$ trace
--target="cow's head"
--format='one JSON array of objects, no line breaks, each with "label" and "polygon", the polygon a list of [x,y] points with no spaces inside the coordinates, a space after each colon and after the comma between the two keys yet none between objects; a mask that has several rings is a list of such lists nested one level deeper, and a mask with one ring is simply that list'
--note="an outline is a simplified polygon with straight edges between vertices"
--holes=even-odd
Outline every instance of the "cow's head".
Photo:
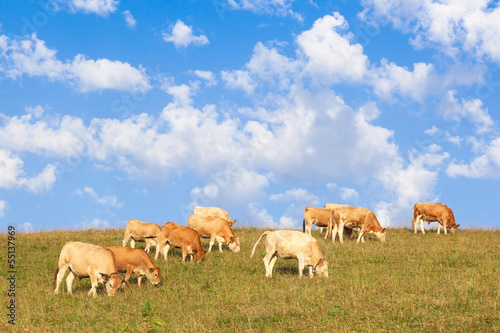
[{"label": "cow's head", "polygon": [[455,224],[449,228],[449,231],[452,233],[450,234],[455,234],[456,230],[460,225],[459,224]]},{"label": "cow's head", "polygon": [[153,285],[157,285],[160,283],[161,275],[160,269],[157,267],[151,267],[150,269],[146,271],[146,275]]},{"label": "cow's head", "polygon": [[323,259],[323,258],[319,260],[319,261],[313,268],[313,273],[321,277],[328,277],[328,262]]},{"label": "cow's head", "polygon": [[199,263],[201,263],[204,256],[206,252],[203,248],[201,250],[196,252],[195,256],[195,260]]},{"label": "cow's head", "polygon": [[229,242],[228,245],[229,249],[234,252],[240,252],[240,247],[239,238],[237,237],[231,237]]},{"label": "cow's head", "polygon": [[123,285],[121,284],[125,281],[125,277],[118,275],[118,273],[111,273],[110,275],[102,273],[100,273],[101,276],[103,280],[104,289],[106,290],[108,296],[114,296],[116,292],[117,289]]},{"label": "cow's head", "polygon": [[375,234],[380,241],[385,242],[386,238],[386,228],[383,228],[381,231],[377,232],[375,232]]}]

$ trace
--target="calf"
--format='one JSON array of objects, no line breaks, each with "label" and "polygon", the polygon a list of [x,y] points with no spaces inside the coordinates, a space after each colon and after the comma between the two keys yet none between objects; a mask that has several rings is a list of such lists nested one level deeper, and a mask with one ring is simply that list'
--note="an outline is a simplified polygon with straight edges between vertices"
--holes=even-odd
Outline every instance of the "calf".
[{"label": "calf", "polygon": [[159,235],[161,228],[159,225],[152,223],[142,222],[136,219],[130,219],[127,225],[125,232],[123,241],[122,246],[126,246],[129,239],[132,238],[130,244],[131,248],[135,248],[135,242],[146,242],[145,252],[149,253],[151,246],[157,246],[157,236]]},{"label": "calf", "polygon": [[192,262],[194,255],[196,262],[201,262],[205,254],[205,251],[201,245],[200,236],[198,232],[190,228],[176,224],[172,222],[167,222],[161,230],[161,232],[158,241],[158,245],[155,257],[157,259],[160,251],[163,249],[164,259],[167,260],[167,255],[171,246],[175,247],[182,248],[182,261],[185,262],[185,258],[189,253]]},{"label": "calf", "polygon": [[70,271],[66,280],[68,293],[72,295],[72,284],[75,277],[83,278],[90,277],[92,287],[89,292],[89,295],[97,296],[96,289],[99,283],[103,283],[108,296],[113,296],[124,281],[123,277],[119,276],[115,263],[115,258],[112,251],[101,246],[78,242],[69,241],[65,244],[61,251],[57,268],[55,273],[54,280],[55,288],[54,293],[58,294],[60,284],[68,268]]},{"label": "calf", "polygon": [[221,208],[215,207],[207,207],[195,206],[194,209],[194,214],[200,215],[215,216],[221,218],[225,220],[232,226],[237,221],[231,219],[227,211]]},{"label": "calf", "polygon": [[286,230],[278,230],[276,231],[266,231],[259,237],[252,250],[250,259],[253,259],[256,247],[262,237],[266,234],[266,254],[263,259],[266,272],[265,275],[266,278],[271,278],[274,265],[278,257],[284,259],[298,259],[299,273],[299,278],[302,278],[305,266],[309,267],[309,277],[313,279],[313,273],[319,276],[328,277],[328,262],[324,260],[318,244],[317,240],[310,235],[298,231]]},{"label": "calf", "polygon": [[208,252],[210,252],[216,239],[219,244],[219,251],[222,252],[222,243],[227,243],[230,250],[234,252],[239,252],[240,250],[239,238],[235,236],[229,224],[226,220],[213,216],[206,216],[193,214],[188,217],[188,227],[192,228],[197,231],[201,237],[210,237],[210,243]]},{"label": "calf", "polygon": [[[385,241],[386,229],[381,227],[376,215],[369,209],[361,207],[343,207],[336,209],[332,212],[334,223],[332,237],[333,243],[338,232],[340,243],[343,243],[343,230],[345,225],[352,227],[359,227],[360,230],[357,241],[359,244],[360,240],[364,243],[364,233],[375,233],[378,239],[383,242]],[[331,231],[331,226],[328,227]]]},{"label": "calf", "polygon": [[438,225],[437,234],[440,234],[440,229],[442,225],[445,235],[449,229],[452,234],[454,234],[456,230],[460,225],[455,223],[455,220],[453,212],[450,207],[444,204],[440,203],[435,203],[421,202],[414,205],[412,224],[415,233],[417,233],[417,228],[420,223],[420,228],[423,234],[425,234],[424,227],[424,220],[428,221],[428,223],[437,221]]},{"label": "calf", "polygon": [[153,285],[157,285],[160,281],[161,275],[160,269],[154,265],[148,254],[145,250],[140,249],[136,249],[120,246],[109,245],[105,247],[112,251],[115,257],[115,261],[116,267],[119,273],[126,273],[125,280],[127,283],[132,273],[134,273],[138,278],[138,286],[140,287],[142,278],[144,275],[150,280]]}]

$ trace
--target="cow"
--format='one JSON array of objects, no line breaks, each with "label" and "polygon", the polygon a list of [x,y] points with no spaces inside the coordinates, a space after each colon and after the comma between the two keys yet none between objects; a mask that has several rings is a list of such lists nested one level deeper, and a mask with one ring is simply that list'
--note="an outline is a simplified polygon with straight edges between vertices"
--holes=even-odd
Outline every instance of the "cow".
[{"label": "cow", "polygon": [[146,242],[145,252],[150,253],[150,246],[157,246],[157,236],[159,235],[161,228],[159,225],[152,223],[142,222],[136,219],[130,219],[127,225],[125,232],[123,241],[122,246],[126,246],[129,239],[132,238],[130,244],[131,248],[135,248],[135,242]]},{"label": "cow", "polygon": [[[375,233],[378,239],[385,243],[386,229],[381,227],[376,215],[370,210],[366,208],[348,206],[350,207],[342,207],[332,211],[334,225],[333,226],[332,241],[335,242],[335,237],[338,232],[340,243],[343,243],[343,230],[345,225],[352,227],[359,227],[360,231],[357,240],[357,244],[361,240],[364,244],[364,233]],[[331,231],[331,226],[328,227]]]},{"label": "cow", "polygon": [[274,231],[267,231],[262,234],[257,241],[254,246],[251,253],[250,260],[253,259],[257,245],[263,236],[267,235],[266,240],[266,253],[263,259],[266,272],[265,275],[266,278],[272,278],[273,268],[278,257],[284,259],[298,259],[299,273],[299,278],[302,278],[305,266],[309,267],[309,278],[313,278],[314,274],[324,277],[328,277],[328,262],[323,257],[316,239],[310,235],[299,231],[291,230],[278,230]]},{"label": "cow", "polygon": [[[351,205],[344,204],[340,204],[326,203],[324,207],[324,209],[327,209],[334,210],[338,208],[344,207],[348,207]],[[350,237],[352,234],[352,228],[345,226],[344,227],[344,232],[345,236]],[[326,234],[326,238],[328,235],[328,228],[325,228],[327,233]],[[322,230],[320,230],[320,235],[322,232]]]},{"label": "cow", "polygon": [[90,277],[92,287],[88,294],[90,295],[97,296],[96,289],[99,283],[103,283],[108,296],[114,296],[117,290],[124,282],[124,277],[119,275],[115,264],[115,258],[112,251],[104,247],[86,243],[70,241],[63,246],[59,257],[58,266],[55,272],[54,281],[55,288],[54,293],[58,295],[60,283],[69,267],[70,271],[66,280],[68,293],[72,295],[72,284],[75,277],[83,278]]},{"label": "cow", "polygon": [[212,216],[216,216],[220,218],[224,219],[232,226],[237,221],[231,219],[227,211],[221,208],[215,207],[207,207],[195,206],[194,209],[194,214],[201,215]]},{"label": "cow", "polygon": [[141,280],[143,276],[147,277],[153,285],[158,285],[161,278],[161,273],[159,268],[154,265],[147,252],[142,249],[134,249],[121,246],[109,245],[105,247],[112,251],[115,257],[115,262],[118,273],[126,273],[125,280],[127,283],[132,273],[134,273],[138,279],[138,286],[141,287]]},{"label": "cow", "polygon": [[[303,232],[308,234],[312,234],[312,225],[314,224],[319,227],[327,227],[331,223],[332,215],[332,211],[329,209],[324,209],[311,206],[307,206],[304,210],[303,221]],[[325,236],[325,240],[328,236],[328,228]]]},{"label": "cow", "polygon": [[460,225],[455,223],[455,220],[453,212],[450,207],[441,203],[437,203],[421,202],[419,203],[415,203],[413,213],[412,226],[414,230],[414,233],[417,233],[417,228],[420,223],[420,228],[423,234],[425,234],[424,225],[424,220],[429,222],[438,222],[437,234],[440,234],[440,229],[442,225],[445,235],[448,229],[453,235],[456,230]]},{"label": "cow", "polygon": [[199,232],[191,228],[176,224],[172,222],[168,222],[162,227],[160,235],[158,239],[158,245],[156,251],[155,259],[157,259],[160,252],[163,250],[164,258],[167,262],[167,255],[170,247],[182,248],[182,262],[185,262],[186,256],[190,254],[191,262],[194,257],[196,261],[200,263],[205,255],[205,251],[201,244]]},{"label": "cow", "polygon": [[208,251],[210,253],[215,240],[217,240],[219,247],[219,252],[222,252],[222,243],[226,243],[231,251],[235,252],[239,252],[240,250],[239,238],[235,236],[230,226],[229,222],[221,218],[214,216],[208,216],[193,214],[188,217],[188,227],[192,228],[197,231],[201,237],[210,237],[210,243]]}]

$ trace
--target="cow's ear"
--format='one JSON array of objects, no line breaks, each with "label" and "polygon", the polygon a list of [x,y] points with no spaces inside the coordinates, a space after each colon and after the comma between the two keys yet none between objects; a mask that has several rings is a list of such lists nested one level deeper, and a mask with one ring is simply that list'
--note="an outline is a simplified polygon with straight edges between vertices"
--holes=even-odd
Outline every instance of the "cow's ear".
[{"label": "cow's ear", "polygon": [[386,228],[383,228],[382,231],[384,234],[386,232]]},{"label": "cow's ear", "polygon": [[100,273],[100,274],[104,281],[105,281],[109,280],[110,276],[110,275],[104,273]]},{"label": "cow's ear", "polygon": [[235,224],[237,220],[233,220],[233,224]]},{"label": "cow's ear", "polygon": [[150,270],[150,273],[152,273],[154,272],[154,268],[150,268],[149,272]]}]

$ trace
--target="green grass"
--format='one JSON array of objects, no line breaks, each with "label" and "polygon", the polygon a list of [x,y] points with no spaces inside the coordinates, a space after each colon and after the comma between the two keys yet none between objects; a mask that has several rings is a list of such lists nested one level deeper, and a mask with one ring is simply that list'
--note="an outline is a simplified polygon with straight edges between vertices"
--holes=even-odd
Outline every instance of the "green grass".
[{"label": "green grass", "polygon": [[[388,229],[385,244],[369,236],[365,244],[357,244],[353,237],[342,244],[327,242],[314,229],[313,234],[318,240],[323,254],[329,265],[329,278],[298,279],[297,260],[277,260],[272,279],[264,279],[264,242],[259,243],[254,261],[249,260],[251,249],[263,230],[251,228],[233,229],[240,238],[242,251],[234,254],[225,247],[222,255],[218,251],[207,254],[202,263],[182,263],[180,249],[170,250],[168,263],[161,258],[156,263],[162,270],[162,284],[155,288],[148,282],[138,289],[136,277],[131,277],[130,287],[119,291],[115,297],[107,297],[99,286],[97,298],[89,297],[90,279],[74,280],[72,296],[67,294],[65,280],[61,283],[61,294],[53,295],[53,280],[60,250],[66,241],[75,240],[102,245],[121,244],[124,230],[43,232],[16,235],[17,272],[16,301],[18,305],[15,332],[72,332],[76,331],[131,332],[171,331],[176,332],[299,332],[372,332],[388,331],[403,332],[500,332],[500,230],[459,230],[454,236],[437,235],[435,231],[415,235],[408,229]],[[7,251],[5,247],[0,254],[2,272],[0,290],[7,300],[6,261]],[[13,329],[3,314],[0,331]],[[7,234],[0,234],[0,244],[6,244]],[[208,248],[208,240],[202,240],[203,247]]]}]

